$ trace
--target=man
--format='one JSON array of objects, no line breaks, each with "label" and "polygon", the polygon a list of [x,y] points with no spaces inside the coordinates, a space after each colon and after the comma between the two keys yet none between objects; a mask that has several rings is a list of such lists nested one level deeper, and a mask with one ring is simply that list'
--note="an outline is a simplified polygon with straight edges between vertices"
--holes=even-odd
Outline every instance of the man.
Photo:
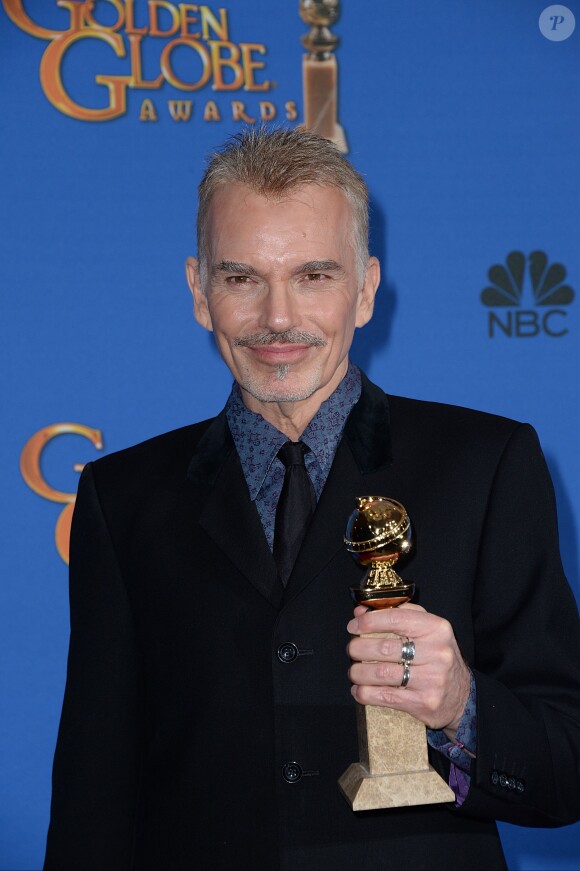
[{"label": "man", "polygon": [[[551,484],[533,431],[525,425],[473,411],[387,396],[348,361],[354,330],[371,319],[380,266],[368,253],[367,190],[361,178],[330,143],[304,131],[248,132],[212,158],[200,187],[197,258],[186,263],[196,320],[211,332],[236,384],[219,417],[160,437],[87,466],[81,479],[71,542],[71,641],[67,686],[56,756],[46,869],[320,869],[503,868],[504,862],[494,820],[545,826],[568,824],[579,817],[579,640],[576,603],[561,573]],[[409,712],[427,725],[432,761],[455,791],[455,803],[355,813],[340,794],[336,780],[358,757],[353,698],[363,704],[385,705]],[[349,592],[362,573],[343,545],[344,526],[358,495],[391,496],[405,504],[417,530],[417,546],[404,569],[420,590],[416,602],[390,612],[351,611]],[[311,515],[296,557],[288,546],[297,532],[291,520],[304,500]],[[293,515],[281,517],[295,478],[301,489]],[[410,638],[416,654],[405,674],[401,647]],[[360,636],[382,630],[400,637],[388,640]]]}]

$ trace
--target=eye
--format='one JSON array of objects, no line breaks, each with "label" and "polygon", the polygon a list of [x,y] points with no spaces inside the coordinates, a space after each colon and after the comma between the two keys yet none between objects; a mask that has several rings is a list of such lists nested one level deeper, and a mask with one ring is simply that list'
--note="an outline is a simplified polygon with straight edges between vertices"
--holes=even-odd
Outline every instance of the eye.
[{"label": "eye", "polygon": [[306,279],[311,282],[319,282],[324,280],[328,277],[322,273],[306,273]]},{"label": "eye", "polygon": [[230,285],[238,286],[242,286],[251,282],[251,278],[246,275],[231,275],[226,278],[226,283]]}]

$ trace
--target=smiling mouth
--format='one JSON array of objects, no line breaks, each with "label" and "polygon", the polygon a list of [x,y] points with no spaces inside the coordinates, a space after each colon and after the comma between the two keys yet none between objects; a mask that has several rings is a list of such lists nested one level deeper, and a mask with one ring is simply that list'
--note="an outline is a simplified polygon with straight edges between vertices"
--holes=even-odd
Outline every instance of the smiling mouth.
[{"label": "smiling mouth", "polygon": [[247,346],[252,355],[261,361],[276,366],[284,366],[287,368],[288,364],[295,362],[302,358],[310,349],[314,345],[302,343],[300,344],[290,343],[274,343],[266,345],[253,345]]},{"label": "smiling mouth", "polygon": [[247,348],[255,360],[267,366],[276,368],[278,380],[284,380],[291,364],[300,363],[312,347],[323,347],[327,345],[327,341],[318,335],[292,328],[284,331],[276,332],[270,330],[236,338],[233,343],[235,347]]}]

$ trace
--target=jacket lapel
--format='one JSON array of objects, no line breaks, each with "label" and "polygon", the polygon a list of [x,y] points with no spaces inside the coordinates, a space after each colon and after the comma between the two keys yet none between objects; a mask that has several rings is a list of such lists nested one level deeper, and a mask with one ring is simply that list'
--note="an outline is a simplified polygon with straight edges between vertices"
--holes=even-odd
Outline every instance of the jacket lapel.
[{"label": "jacket lapel", "polygon": [[187,475],[193,486],[201,490],[200,496],[203,505],[198,522],[210,539],[269,602],[277,608],[281,602],[282,591],[273,558],[268,545],[255,504],[250,499],[242,468],[229,430],[224,410],[205,432],[191,461]]}]

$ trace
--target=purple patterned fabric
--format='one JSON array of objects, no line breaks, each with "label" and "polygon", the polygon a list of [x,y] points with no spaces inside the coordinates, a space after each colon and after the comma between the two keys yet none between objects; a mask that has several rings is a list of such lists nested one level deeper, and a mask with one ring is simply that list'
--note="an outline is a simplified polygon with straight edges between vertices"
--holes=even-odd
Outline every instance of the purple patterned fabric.
[{"label": "purple patterned fabric", "polygon": [[[244,405],[239,385],[235,382],[226,405],[226,416],[241,463],[251,498],[255,502],[269,546],[273,548],[275,514],[284,478],[284,466],[276,455],[288,438],[259,414],[251,411]],[[312,449],[305,455],[305,462],[315,490],[317,501],[320,497],[348,416],[361,394],[360,370],[350,361],[347,373],[335,391],[321,406],[300,437]],[[451,765],[449,784],[456,794],[456,805],[460,806],[466,798],[470,783],[471,758],[464,748],[475,754],[476,740],[476,690],[472,675],[470,695],[454,742],[450,741],[442,730],[427,730],[429,744],[450,759]]]},{"label": "purple patterned fabric", "polygon": [[426,730],[429,744],[448,758],[451,762],[451,767],[449,784],[456,794],[456,806],[461,806],[467,796],[470,784],[470,777],[472,758],[476,753],[476,684],[472,673],[470,671],[470,694],[461,720],[458,727],[454,741],[450,741],[446,734],[441,730]]}]

